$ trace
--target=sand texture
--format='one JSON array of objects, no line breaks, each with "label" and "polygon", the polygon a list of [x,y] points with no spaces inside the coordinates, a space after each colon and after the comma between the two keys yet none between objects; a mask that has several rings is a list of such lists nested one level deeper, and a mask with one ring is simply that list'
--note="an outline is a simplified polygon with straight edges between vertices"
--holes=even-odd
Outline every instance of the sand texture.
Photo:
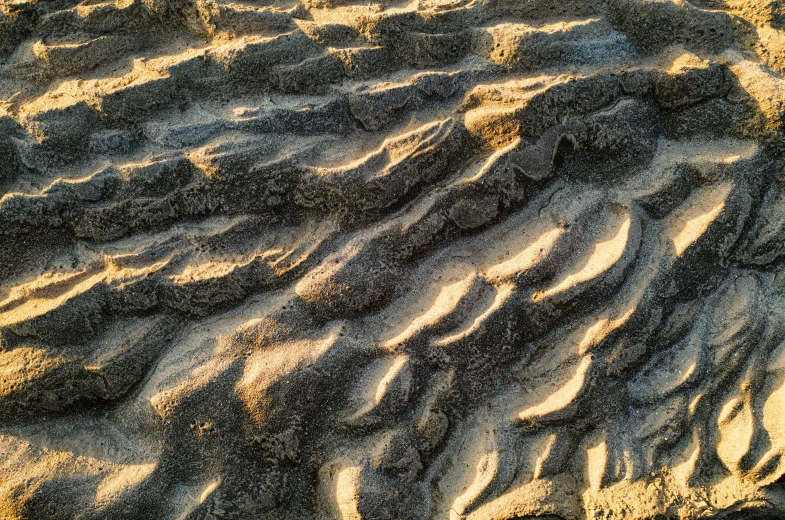
[{"label": "sand texture", "polygon": [[0,519],[265,520],[783,519],[785,509],[785,0],[0,0]]}]

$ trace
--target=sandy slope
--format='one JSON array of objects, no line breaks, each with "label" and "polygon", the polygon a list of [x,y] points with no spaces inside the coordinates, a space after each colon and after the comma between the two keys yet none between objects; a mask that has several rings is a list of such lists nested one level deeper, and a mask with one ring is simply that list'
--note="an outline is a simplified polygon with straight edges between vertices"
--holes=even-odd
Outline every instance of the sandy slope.
[{"label": "sandy slope", "polygon": [[777,0],[200,0],[8,0],[0,6],[0,519],[250,519],[433,520],[779,518],[785,516],[785,127],[785,3]]}]

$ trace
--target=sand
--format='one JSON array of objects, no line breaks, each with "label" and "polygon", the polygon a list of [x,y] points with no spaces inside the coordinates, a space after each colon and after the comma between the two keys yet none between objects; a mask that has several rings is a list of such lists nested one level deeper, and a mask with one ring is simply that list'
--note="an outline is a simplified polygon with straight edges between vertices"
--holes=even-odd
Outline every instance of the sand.
[{"label": "sand", "polygon": [[0,3],[0,519],[391,520],[777,519],[785,517],[785,7],[781,0],[10,0]]}]

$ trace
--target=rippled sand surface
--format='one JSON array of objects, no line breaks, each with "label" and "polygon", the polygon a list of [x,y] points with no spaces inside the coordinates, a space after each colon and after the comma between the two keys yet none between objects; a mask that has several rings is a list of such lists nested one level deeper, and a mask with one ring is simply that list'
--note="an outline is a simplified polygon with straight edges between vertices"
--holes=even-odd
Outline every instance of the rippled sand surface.
[{"label": "rippled sand surface", "polygon": [[778,0],[10,0],[0,3],[0,519],[391,520],[777,519],[785,517],[785,4]]}]

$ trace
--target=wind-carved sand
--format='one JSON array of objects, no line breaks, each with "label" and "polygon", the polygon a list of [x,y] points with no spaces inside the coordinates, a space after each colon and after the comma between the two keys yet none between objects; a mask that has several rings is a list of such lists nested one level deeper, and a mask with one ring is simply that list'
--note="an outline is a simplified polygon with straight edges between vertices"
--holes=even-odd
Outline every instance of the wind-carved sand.
[{"label": "wind-carved sand", "polygon": [[367,0],[10,0],[0,10],[0,519],[245,519],[434,520],[783,518],[785,507],[785,200],[782,154],[785,143],[785,4],[777,0]]}]

